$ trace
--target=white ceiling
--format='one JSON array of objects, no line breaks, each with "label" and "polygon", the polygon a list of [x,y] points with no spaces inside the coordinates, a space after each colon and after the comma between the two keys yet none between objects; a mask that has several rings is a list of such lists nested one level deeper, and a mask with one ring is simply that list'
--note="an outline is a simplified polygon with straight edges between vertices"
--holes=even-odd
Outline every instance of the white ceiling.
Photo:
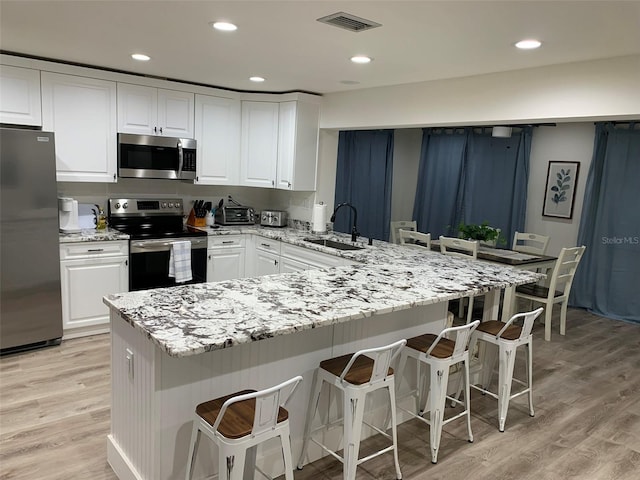
[{"label": "white ceiling", "polygon": [[[100,1],[20,1],[0,0],[0,49],[7,51],[234,89],[276,92],[298,90],[323,93],[465,76],[640,53],[640,1],[342,1]],[[356,33],[320,23],[315,19],[337,12],[345,12],[382,24],[379,28]],[[518,40],[531,37],[541,39],[543,47],[534,51],[519,51],[512,46]],[[238,30],[232,34],[212,30],[208,23],[223,19],[238,24]],[[355,54],[367,54],[375,59],[369,65],[354,65],[348,59]],[[129,58],[134,52],[146,53],[153,58],[144,64]],[[264,76],[268,81],[258,85],[248,80],[251,75]]]}]

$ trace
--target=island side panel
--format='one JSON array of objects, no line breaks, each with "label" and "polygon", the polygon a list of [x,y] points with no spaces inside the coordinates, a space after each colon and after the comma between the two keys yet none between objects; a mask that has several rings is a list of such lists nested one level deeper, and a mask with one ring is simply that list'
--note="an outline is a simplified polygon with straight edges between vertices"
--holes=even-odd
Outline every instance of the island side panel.
[{"label": "island side panel", "polygon": [[152,342],[148,340],[144,334],[125,321],[117,312],[111,309],[111,433],[108,438],[108,460],[119,480],[159,478],[158,443],[158,405],[156,397],[157,384],[156,358],[159,352]]}]

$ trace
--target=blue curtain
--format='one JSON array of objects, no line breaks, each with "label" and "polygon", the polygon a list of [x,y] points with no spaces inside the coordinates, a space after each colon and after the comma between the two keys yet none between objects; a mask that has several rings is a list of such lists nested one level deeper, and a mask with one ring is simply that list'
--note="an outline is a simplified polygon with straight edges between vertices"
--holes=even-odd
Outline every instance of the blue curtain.
[{"label": "blue curtain", "polygon": [[482,132],[471,132],[465,168],[464,198],[462,219],[464,223],[480,224],[486,221],[490,226],[501,229],[501,235],[506,243],[497,246],[509,247],[515,231],[524,231],[526,213],[527,191],[532,132],[532,127],[523,127],[519,133],[515,133],[509,138],[492,137],[490,128]]},{"label": "blue curtain", "polygon": [[[344,202],[352,204],[358,211],[358,230],[365,237],[387,240],[389,235],[391,211],[391,193],[393,164],[394,130],[375,130],[373,131],[340,131],[339,136],[334,206]],[[337,212],[333,230],[346,233],[351,233],[352,219],[352,210],[346,207]]]},{"label": "blue curtain", "polygon": [[597,123],[593,157],[588,176],[577,243],[587,247],[575,277],[570,300],[571,305],[585,308],[593,312],[607,317],[640,322],[640,210],[637,204],[640,191],[640,130],[631,126],[617,126],[611,123]]},{"label": "blue curtain", "polygon": [[416,195],[413,217],[418,223],[418,230],[431,233],[433,238],[443,235],[457,236],[460,222],[481,224],[486,221],[492,226],[500,229],[508,247],[515,231],[524,230],[532,132],[532,127],[525,127],[508,138],[491,137],[491,129],[476,131],[470,128],[450,130],[438,129],[424,129]]},{"label": "blue curtain", "polygon": [[418,231],[430,233],[435,240],[441,235],[449,236],[457,232],[457,227],[461,220],[464,177],[464,166],[470,129],[458,129],[446,134],[441,130],[427,128],[423,130],[421,153],[416,194],[414,203],[413,218],[417,223]]}]

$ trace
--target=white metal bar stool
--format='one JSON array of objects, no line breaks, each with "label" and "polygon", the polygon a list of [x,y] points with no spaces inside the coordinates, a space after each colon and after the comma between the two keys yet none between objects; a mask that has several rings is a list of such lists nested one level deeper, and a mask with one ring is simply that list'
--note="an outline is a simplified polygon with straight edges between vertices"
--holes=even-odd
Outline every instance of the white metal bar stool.
[{"label": "white metal bar stool", "polygon": [[[302,468],[310,440],[315,443],[328,453],[343,463],[343,476],[345,480],[355,480],[357,466],[362,463],[389,451],[393,451],[397,480],[402,478],[398,460],[394,374],[390,365],[407,341],[402,340],[382,347],[368,349],[322,361],[316,372],[316,380],[310,400],[303,446],[298,467]],[[343,453],[342,457],[314,438],[313,434],[319,431],[326,431],[332,424],[324,425],[312,431],[312,424],[317,410],[322,387],[325,382],[343,392]],[[388,390],[390,401],[391,423],[391,436],[379,428],[363,421],[366,395],[376,390],[385,388]],[[392,441],[391,445],[363,458],[358,458],[363,423]]]},{"label": "white metal bar stool", "polygon": [[[504,432],[509,403],[513,399],[524,394],[528,394],[530,416],[534,417],[532,385],[532,336],[531,332],[534,321],[542,312],[544,308],[540,307],[536,310],[515,315],[506,323],[494,320],[482,323],[476,330],[472,336],[470,348],[479,340],[492,344],[499,348],[485,348],[482,375],[482,387],[471,385],[471,387],[493,397],[498,400],[498,416],[500,432]],[[527,366],[527,377],[526,382],[513,377],[517,348],[521,346],[526,346],[527,350],[526,362]],[[488,388],[495,365],[496,353],[498,353],[499,365],[498,393],[489,392]],[[513,381],[526,387],[522,390],[512,395],[511,391]],[[513,324],[517,319],[523,319],[522,326]]]},{"label": "white metal bar stool", "polygon": [[[297,376],[276,386],[261,391],[245,390],[199,404],[196,410],[185,480],[190,480],[201,435],[203,432],[218,446],[219,480],[239,480],[243,478],[245,460],[249,449],[255,465],[255,448],[258,444],[275,437],[280,437],[284,463],[285,480],[293,480],[293,466],[290,442],[290,434],[287,410],[284,407],[303,377]],[[282,394],[290,388],[288,395]],[[256,465],[255,468],[265,475]]]},{"label": "white metal bar stool", "polygon": [[[445,328],[438,335],[426,334],[408,339],[406,348],[402,351],[398,371],[403,372],[409,356],[417,361],[417,388],[409,393],[416,398],[415,411],[403,410],[422,421],[430,426],[430,444],[432,463],[436,464],[442,430],[444,425],[463,416],[467,417],[468,438],[469,442],[473,442],[470,420],[469,389],[469,352],[468,347],[471,334],[481,323],[477,320],[471,323],[456,327]],[[463,402],[447,395],[450,367],[458,364],[463,364],[460,381],[464,381],[465,396]],[[464,404],[463,411],[445,420],[444,413],[447,398],[454,404]],[[421,367],[423,363],[429,366],[429,386],[428,399],[424,399],[426,375],[421,374]],[[428,409],[429,419],[423,416]],[[455,336],[455,340],[448,339]],[[460,383],[458,387],[455,391],[459,391]]]}]

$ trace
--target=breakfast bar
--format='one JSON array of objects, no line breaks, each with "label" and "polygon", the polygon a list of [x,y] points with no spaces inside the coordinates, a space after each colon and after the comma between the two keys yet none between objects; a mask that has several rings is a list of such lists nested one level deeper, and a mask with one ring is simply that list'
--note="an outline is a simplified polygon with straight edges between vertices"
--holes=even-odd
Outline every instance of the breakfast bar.
[{"label": "breakfast bar", "polygon": [[[443,256],[439,253],[378,242],[373,246],[364,246],[358,254],[348,253],[358,264],[259,277],[125,293],[104,297],[111,310],[112,353],[112,389],[111,432],[108,438],[108,461],[120,479],[184,479],[194,409],[198,403],[246,388],[264,388],[301,374],[305,379],[289,404],[293,458],[300,454],[303,427],[314,369],[324,359],[427,332],[436,333],[442,329],[446,320],[448,301],[471,295],[485,295],[485,318],[497,316],[500,293],[505,288],[537,281],[542,275],[503,266]],[[204,478],[218,468],[209,442],[202,441],[193,478]],[[283,472],[277,449],[258,451],[258,460],[263,470],[276,476]],[[310,450],[309,461],[319,458],[322,452]]]}]

